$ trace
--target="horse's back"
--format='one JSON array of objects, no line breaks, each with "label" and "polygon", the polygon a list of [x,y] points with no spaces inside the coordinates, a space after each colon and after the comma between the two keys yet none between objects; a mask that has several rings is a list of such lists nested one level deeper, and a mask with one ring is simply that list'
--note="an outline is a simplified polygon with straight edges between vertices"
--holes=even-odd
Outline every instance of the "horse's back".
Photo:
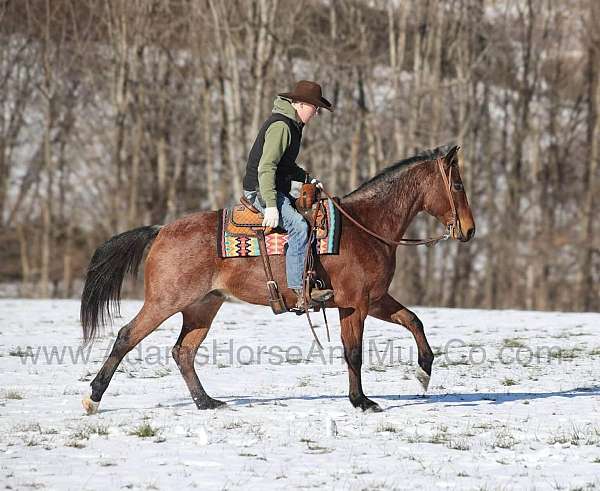
[{"label": "horse's back", "polygon": [[216,232],[218,215],[216,211],[203,211],[186,215],[163,226],[160,231],[148,254],[147,264],[156,263],[155,267],[162,269],[171,267],[175,270],[179,269],[182,273],[187,269],[201,263],[212,262],[216,259]]},{"label": "horse's back", "polygon": [[160,232],[159,236],[167,236],[179,239],[183,239],[203,237],[209,236],[214,239],[216,234],[218,215],[218,211],[202,211],[189,214],[181,217],[174,221],[164,225]]}]

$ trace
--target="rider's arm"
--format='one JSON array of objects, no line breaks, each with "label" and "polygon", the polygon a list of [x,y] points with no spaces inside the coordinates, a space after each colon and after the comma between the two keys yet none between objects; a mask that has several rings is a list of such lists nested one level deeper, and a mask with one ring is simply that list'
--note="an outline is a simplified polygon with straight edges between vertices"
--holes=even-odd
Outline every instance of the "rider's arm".
[{"label": "rider's arm", "polygon": [[310,182],[309,173],[307,172],[296,163],[295,163],[290,175],[291,175],[292,179],[292,180],[297,181],[304,183]]},{"label": "rider's arm", "polygon": [[262,155],[258,167],[258,177],[260,194],[265,202],[267,207],[276,207],[276,202],[275,177],[278,163],[290,144],[291,138],[290,131],[286,123],[282,121],[276,121],[270,125],[266,131]]}]

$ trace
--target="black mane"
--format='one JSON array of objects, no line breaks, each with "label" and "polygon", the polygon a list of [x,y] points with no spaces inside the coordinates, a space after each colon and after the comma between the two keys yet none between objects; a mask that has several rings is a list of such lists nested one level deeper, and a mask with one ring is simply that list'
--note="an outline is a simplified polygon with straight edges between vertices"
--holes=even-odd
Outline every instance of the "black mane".
[{"label": "black mane", "polygon": [[355,193],[381,187],[382,185],[391,184],[397,176],[410,168],[414,165],[424,162],[436,159],[447,154],[450,149],[455,145],[447,144],[431,149],[427,149],[414,156],[398,161],[384,169],[369,180],[363,183],[356,189],[352,191],[344,197],[349,197]]}]

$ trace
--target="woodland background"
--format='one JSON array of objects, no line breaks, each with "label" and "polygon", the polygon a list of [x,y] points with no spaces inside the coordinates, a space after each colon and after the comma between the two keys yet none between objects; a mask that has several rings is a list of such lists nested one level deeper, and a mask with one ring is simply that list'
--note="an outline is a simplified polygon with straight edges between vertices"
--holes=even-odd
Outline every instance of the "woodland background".
[{"label": "woodland background", "polygon": [[[322,114],[307,127],[299,162],[337,195],[345,194],[387,166],[418,151],[451,142],[460,144],[462,173],[477,225],[476,238],[469,244],[445,243],[434,248],[400,248],[392,292],[404,304],[600,311],[600,238],[598,234],[600,134],[600,3],[596,0],[370,0],[0,0],[0,279],[4,296],[77,297],[92,250],[112,235],[137,226],[168,222],[185,213],[227,206],[238,200],[246,155],[276,93],[290,89],[298,79],[317,79],[337,110]],[[438,234],[441,226],[421,216],[407,236]],[[139,294],[140,282],[128,294]]]}]

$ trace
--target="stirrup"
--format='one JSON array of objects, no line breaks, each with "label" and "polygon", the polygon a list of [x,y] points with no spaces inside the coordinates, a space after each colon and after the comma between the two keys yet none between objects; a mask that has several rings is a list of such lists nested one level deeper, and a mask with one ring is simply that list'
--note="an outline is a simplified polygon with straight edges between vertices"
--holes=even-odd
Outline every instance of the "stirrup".
[{"label": "stirrup", "polygon": [[334,291],[331,289],[323,289],[313,288],[310,293],[311,300],[319,303],[323,303],[331,299],[334,295]]}]

